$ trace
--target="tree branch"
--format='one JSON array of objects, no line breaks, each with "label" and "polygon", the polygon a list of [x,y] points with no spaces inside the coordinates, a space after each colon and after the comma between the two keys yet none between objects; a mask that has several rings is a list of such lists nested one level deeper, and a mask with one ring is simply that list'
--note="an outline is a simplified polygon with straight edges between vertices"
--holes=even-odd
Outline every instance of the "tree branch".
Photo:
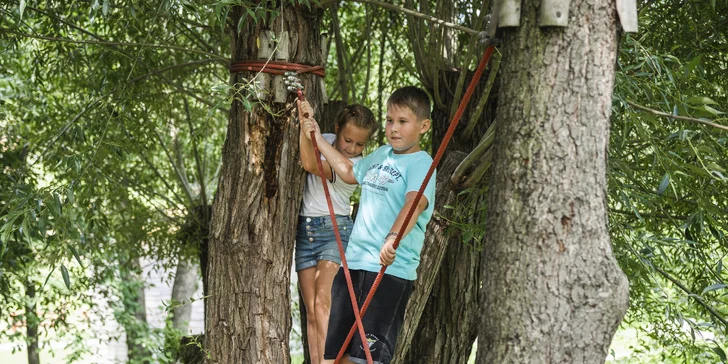
[{"label": "tree branch", "polygon": [[728,131],[728,126],[717,124],[710,121],[694,118],[676,115],[674,115],[645,107],[628,100],[625,100],[626,103],[635,108],[644,111],[651,113],[658,116],[670,118],[678,120],[688,121],[705,125],[713,127],[719,129],[723,130]]},{"label": "tree branch", "polygon": [[[200,185],[200,193],[202,205],[206,207],[208,205],[206,193],[206,184],[204,176],[203,167],[198,150],[195,133],[193,125],[190,111],[188,102],[186,98],[183,98],[185,108],[186,116],[188,123],[190,131],[190,138],[192,142],[192,148],[195,160],[197,174]],[[207,220],[207,210],[206,208],[202,210],[204,216]]]},{"label": "tree branch", "polygon": [[349,90],[346,79],[348,59],[346,59],[346,55],[344,47],[338,19],[338,5],[335,3],[331,10],[331,19],[333,27],[336,46],[336,50],[338,67],[338,81],[341,92],[342,101],[346,104],[349,104]]},{"label": "tree branch", "polygon": [[[421,13],[409,9],[385,2],[374,0],[346,0],[351,2],[366,3],[374,5],[394,11],[410,15],[416,17],[424,19],[431,22],[472,34],[478,35],[482,32],[449,22]],[[325,7],[336,3],[336,0],[325,0],[321,2],[321,6]]]},{"label": "tree branch", "polygon": [[212,53],[194,49],[161,44],[146,43],[122,42],[97,41],[83,40],[78,40],[63,38],[34,35],[26,33],[17,32],[7,28],[0,28],[0,31],[5,33],[12,34],[24,37],[42,40],[79,44],[105,45],[110,46],[119,46],[142,47],[157,48],[177,50],[206,55],[226,62],[230,61],[226,58]]},{"label": "tree branch", "polygon": [[129,81],[131,84],[138,81],[155,75],[159,75],[164,72],[177,68],[181,68],[192,65],[203,64],[213,62],[219,62],[219,60],[213,59],[202,59],[204,60],[199,60],[176,64],[159,69],[150,72],[144,75],[135,78]]},{"label": "tree branch", "polygon": [[721,316],[716,310],[705,302],[700,296],[695,294],[682,284],[673,277],[658,267],[652,264],[649,265],[663,276],[681,289],[702,306],[708,311],[728,329],[728,321]]}]

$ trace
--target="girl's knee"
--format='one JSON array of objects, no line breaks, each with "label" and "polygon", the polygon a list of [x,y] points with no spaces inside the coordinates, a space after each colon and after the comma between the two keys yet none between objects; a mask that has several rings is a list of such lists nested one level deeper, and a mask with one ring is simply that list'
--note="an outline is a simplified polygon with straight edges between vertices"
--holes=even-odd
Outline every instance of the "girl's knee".
[{"label": "girl's knee", "polygon": [[330,309],[331,303],[331,297],[329,296],[325,297],[322,295],[317,295],[315,302],[316,311],[319,312],[324,312],[328,313]]}]

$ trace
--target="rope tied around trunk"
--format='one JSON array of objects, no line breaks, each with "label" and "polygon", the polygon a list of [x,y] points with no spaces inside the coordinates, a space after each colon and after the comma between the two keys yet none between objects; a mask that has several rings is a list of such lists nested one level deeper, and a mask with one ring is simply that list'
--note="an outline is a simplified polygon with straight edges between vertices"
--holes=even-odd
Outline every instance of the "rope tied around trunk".
[{"label": "rope tied around trunk", "polygon": [[298,74],[310,73],[321,77],[325,77],[325,70],[324,66],[313,66],[287,62],[279,61],[249,60],[236,60],[231,62],[230,67],[230,72],[233,73],[246,71],[253,72],[260,72],[278,75],[283,75],[287,72],[294,72]]}]

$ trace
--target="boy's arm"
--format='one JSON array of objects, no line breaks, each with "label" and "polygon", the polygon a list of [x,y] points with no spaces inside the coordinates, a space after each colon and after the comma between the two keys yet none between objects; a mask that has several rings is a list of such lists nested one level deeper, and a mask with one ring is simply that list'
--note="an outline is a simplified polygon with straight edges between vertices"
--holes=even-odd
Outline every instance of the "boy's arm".
[{"label": "boy's arm", "polygon": [[310,132],[313,131],[315,132],[316,141],[319,149],[326,159],[327,164],[333,169],[341,180],[349,184],[358,184],[353,172],[353,162],[344,156],[324,139],[320,132],[318,125],[314,119],[307,119],[303,128],[306,139],[310,138]]},{"label": "boy's arm", "polygon": [[[304,124],[309,119],[299,116],[300,129],[299,136],[299,154],[304,170],[317,176],[321,176],[318,166],[314,149],[311,140],[307,138]],[[299,105],[299,115],[313,115],[313,110],[308,101],[297,101]],[[324,176],[327,180],[332,181],[333,175],[331,168],[326,161],[322,161],[323,166]]]},{"label": "boy's arm", "polygon": [[[394,261],[396,254],[393,244],[403,224],[407,214],[414,203],[417,191],[411,191],[406,194],[405,204],[399,213],[385,240],[384,244],[380,252],[380,265],[390,266]],[[428,201],[427,197],[423,195],[406,227],[403,238],[413,229],[420,215],[428,207]]]}]

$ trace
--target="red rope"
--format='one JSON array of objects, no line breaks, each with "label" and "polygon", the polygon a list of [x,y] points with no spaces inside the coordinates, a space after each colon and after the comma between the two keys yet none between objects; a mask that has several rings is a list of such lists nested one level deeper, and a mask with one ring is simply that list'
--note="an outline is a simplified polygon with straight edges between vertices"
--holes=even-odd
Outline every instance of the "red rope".
[{"label": "red rope", "polygon": [[323,66],[312,66],[278,61],[252,60],[237,60],[231,62],[230,71],[235,72],[249,71],[252,72],[262,72],[279,75],[283,75],[287,71],[295,71],[299,74],[306,73],[312,73],[321,77],[325,77],[325,70]]},{"label": "red rope", "polygon": [[[323,187],[325,194],[332,224],[337,241],[337,245],[342,262],[345,277],[355,317],[356,323],[352,330],[357,327],[364,347],[366,357],[368,364],[372,364],[373,362],[369,348],[366,344],[366,338],[355,294],[342,243],[338,226],[326,180],[318,146],[316,141],[315,132],[311,131],[311,138]],[[305,99],[301,90],[297,90],[299,100],[304,101]],[[303,115],[303,117],[308,117],[308,115]],[[301,114],[299,108],[299,116]],[[353,338],[353,330],[352,335]]]},{"label": "red rope", "polygon": [[[494,50],[494,45],[487,48],[465,93],[454,116],[432,163],[404,221],[393,244],[394,249],[397,249],[401,240],[404,236],[405,230],[417,207],[427,185],[436,167],[439,163],[450,140],[475,89]],[[372,298],[380,283],[388,266],[382,266],[361,308],[361,315],[364,315]],[[341,359],[353,336],[356,325],[351,328],[344,343],[337,356],[335,363],[338,364]],[[361,343],[366,343],[363,339]],[[362,346],[367,348],[367,344]],[[357,312],[355,307],[355,314]]]}]

